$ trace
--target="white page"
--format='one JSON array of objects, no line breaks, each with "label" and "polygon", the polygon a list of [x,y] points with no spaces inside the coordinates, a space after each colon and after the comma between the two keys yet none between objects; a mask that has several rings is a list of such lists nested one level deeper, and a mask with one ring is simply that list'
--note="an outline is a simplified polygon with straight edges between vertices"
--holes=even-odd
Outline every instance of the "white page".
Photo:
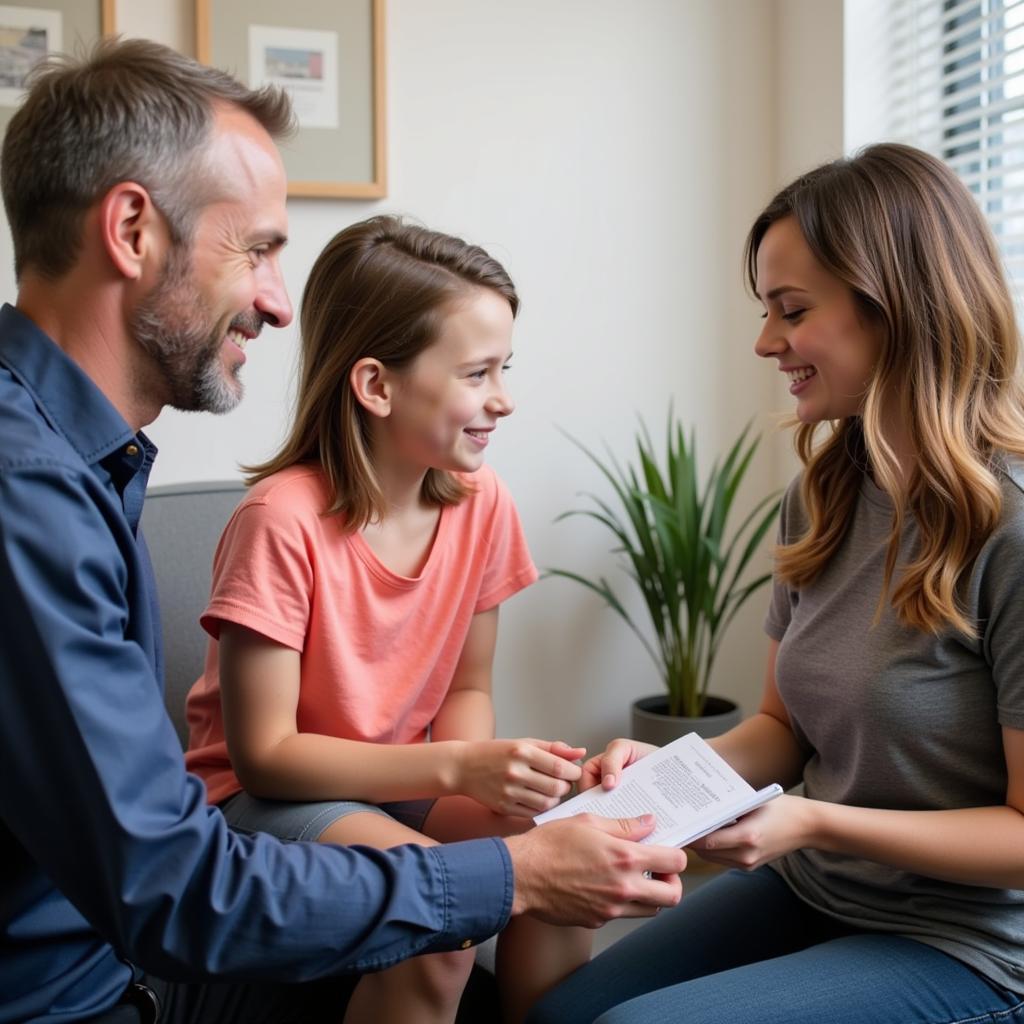
[{"label": "white page", "polygon": [[697,733],[689,733],[625,768],[617,787],[610,791],[595,787],[534,818],[540,824],[581,813],[590,813],[607,817],[632,817],[653,812],[657,822],[656,830],[643,843],[673,846],[683,846],[731,821],[783,792],[777,783],[755,792]]}]

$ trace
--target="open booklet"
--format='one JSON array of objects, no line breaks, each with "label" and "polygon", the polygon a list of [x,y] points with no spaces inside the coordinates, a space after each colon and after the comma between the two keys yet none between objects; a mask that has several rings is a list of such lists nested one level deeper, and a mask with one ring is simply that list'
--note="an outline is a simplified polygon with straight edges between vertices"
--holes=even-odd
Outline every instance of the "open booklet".
[{"label": "open booklet", "polygon": [[625,768],[616,787],[608,792],[596,786],[535,817],[535,823],[540,824],[581,813],[590,813],[607,817],[632,817],[653,812],[657,821],[656,830],[643,843],[682,847],[733,821],[783,792],[777,783],[755,791],[697,733],[689,733]]}]

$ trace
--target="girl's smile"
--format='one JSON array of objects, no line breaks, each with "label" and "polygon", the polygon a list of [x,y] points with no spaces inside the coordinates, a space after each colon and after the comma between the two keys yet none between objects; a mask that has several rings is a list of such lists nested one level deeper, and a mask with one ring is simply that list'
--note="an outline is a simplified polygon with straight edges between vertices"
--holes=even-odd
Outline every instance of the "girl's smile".
[{"label": "girl's smile", "polygon": [[491,289],[474,287],[447,309],[437,338],[405,369],[389,372],[392,386],[389,414],[375,423],[374,456],[380,467],[402,465],[418,473],[431,469],[472,472],[481,467],[485,450],[498,421],[516,408],[505,387],[504,374],[511,356],[512,312],[507,299]]}]

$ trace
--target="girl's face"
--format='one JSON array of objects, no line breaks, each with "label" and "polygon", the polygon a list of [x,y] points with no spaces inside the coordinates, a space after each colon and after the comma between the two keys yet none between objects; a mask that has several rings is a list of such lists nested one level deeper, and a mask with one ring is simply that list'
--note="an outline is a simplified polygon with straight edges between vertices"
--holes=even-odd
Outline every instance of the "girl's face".
[{"label": "girl's face", "polygon": [[471,472],[481,467],[490,437],[499,420],[512,412],[515,406],[505,387],[504,372],[511,356],[512,310],[507,300],[495,291],[477,286],[449,307],[436,340],[418,355],[411,365],[396,375],[391,411],[383,425],[392,454],[416,467]]},{"label": "girl's face", "polygon": [[862,411],[865,394],[881,349],[881,330],[866,322],[849,287],[822,266],[810,250],[794,217],[786,217],[774,223],[763,236],[756,258],[757,294],[765,308],[764,325],[754,347],[759,356],[776,358],[780,371],[786,373],[790,381],[790,393],[797,399],[796,416],[803,424],[858,415]]}]

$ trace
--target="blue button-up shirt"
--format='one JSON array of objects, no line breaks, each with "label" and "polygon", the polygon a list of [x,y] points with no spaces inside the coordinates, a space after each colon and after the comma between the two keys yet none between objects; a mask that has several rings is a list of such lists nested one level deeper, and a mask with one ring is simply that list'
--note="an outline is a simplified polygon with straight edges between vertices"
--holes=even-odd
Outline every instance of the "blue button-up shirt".
[{"label": "blue button-up shirt", "polygon": [[129,981],[132,963],[166,979],[226,978],[300,981],[343,971],[380,968],[420,952],[451,949],[499,930],[507,920],[512,900],[512,869],[504,842],[490,839],[441,847],[403,847],[383,852],[239,836],[206,801],[203,784],[185,772],[178,740],[163,706],[159,623],[152,574],[137,524],[155,449],[142,433],[136,435],[86,374],[36,326],[9,305],[0,311],[0,864],[0,1022],[77,1020],[111,1007]]}]

